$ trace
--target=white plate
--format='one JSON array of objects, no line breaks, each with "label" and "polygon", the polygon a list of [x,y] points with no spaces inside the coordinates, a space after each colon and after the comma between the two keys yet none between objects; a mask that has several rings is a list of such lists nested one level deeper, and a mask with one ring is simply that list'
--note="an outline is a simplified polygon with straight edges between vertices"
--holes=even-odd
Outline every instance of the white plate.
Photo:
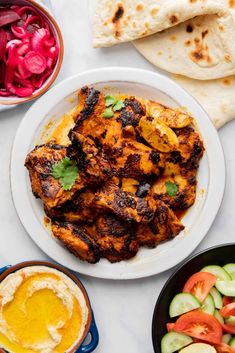
[{"label": "white plate", "polygon": [[[147,71],[128,68],[118,68],[113,67],[85,72],[62,82],[48,92],[36,102],[32,106],[26,114],[17,132],[13,146],[11,164],[11,184],[14,203],[18,214],[21,221],[31,237],[45,253],[59,263],[71,269],[81,273],[101,278],[120,279],[127,279],[145,277],[162,272],[174,266],[187,257],[203,239],[210,227],[216,215],[222,200],[225,182],[225,163],[222,148],[216,130],[205,112],[199,104],[177,84],[162,75]],[[198,180],[197,200],[187,213],[183,220],[186,229],[176,238],[153,249],[141,249],[134,259],[114,264],[110,264],[106,259],[102,259],[98,264],[92,265],[81,261],[67,251],[61,244],[51,237],[50,233],[44,225],[44,214],[41,201],[34,198],[31,191],[28,173],[24,165],[24,161],[27,154],[37,143],[44,142],[39,138],[45,126],[52,116],[56,124],[61,116],[76,104],[76,100],[72,103],[71,96],[75,96],[78,89],[83,86],[92,84],[101,89],[108,87],[114,92],[118,91],[157,100],[172,107],[181,106],[187,107],[188,111],[195,117],[206,147],[206,152],[200,164]]]}]

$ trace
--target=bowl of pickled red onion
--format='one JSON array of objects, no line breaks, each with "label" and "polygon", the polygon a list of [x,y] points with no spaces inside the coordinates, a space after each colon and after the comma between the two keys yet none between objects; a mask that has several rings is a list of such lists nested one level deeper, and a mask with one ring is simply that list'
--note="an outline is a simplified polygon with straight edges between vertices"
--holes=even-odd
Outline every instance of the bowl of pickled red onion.
[{"label": "bowl of pickled red onion", "polygon": [[62,34],[58,25],[48,10],[39,4],[32,0],[17,0],[19,1],[6,0],[3,5],[0,5],[0,104],[8,105],[24,103],[42,95],[52,85],[58,74],[62,63],[64,50]]}]

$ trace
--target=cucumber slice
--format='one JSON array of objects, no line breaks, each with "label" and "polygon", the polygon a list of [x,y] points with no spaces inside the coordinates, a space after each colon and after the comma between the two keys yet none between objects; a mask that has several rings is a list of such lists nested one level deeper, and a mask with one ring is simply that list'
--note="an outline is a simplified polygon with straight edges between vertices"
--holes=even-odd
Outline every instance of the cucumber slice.
[{"label": "cucumber slice", "polygon": [[217,309],[216,311],[215,309],[214,315],[217,320],[222,324],[224,324],[224,320],[222,316]]},{"label": "cucumber slice", "polygon": [[203,312],[213,315],[215,310],[215,304],[213,299],[211,295],[209,293],[208,295],[202,304],[201,309]]},{"label": "cucumber slice", "polygon": [[228,272],[232,279],[235,279],[235,263],[230,263],[228,264],[227,264],[224,266],[223,267],[226,272]]},{"label": "cucumber slice", "polygon": [[216,288],[213,287],[210,292],[210,294],[212,297],[214,301],[215,307],[218,309],[222,309],[223,305],[222,297],[221,295]]},{"label": "cucumber slice", "polygon": [[192,343],[193,341],[191,337],[171,331],[171,332],[168,333],[164,335],[161,341],[161,353],[172,353],[178,351],[184,347]]},{"label": "cucumber slice", "polygon": [[229,344],[229,343],[231,340],[232,339],[232,335],[230,334],[224,334],[222,338],[222,341],[227,344]]},{"label": "cucumber slice", "polygon": [[225,319],[225,323],[231,325],[235,325],[235,316],[229,316],[229,317]]},{"label": "cucumber slice", "polygon": [[200,271],[203,272],[208,272],[216,276],[219,280],[226,281],[231,280],[231,278],[229,274],[221,267],[216,265],[210,265],[205,267]]},{"label": "cucumber slice", "polygon": [[221,293],[226,296],[234,297],[235,295],[235,280],[225,281],[217,280],[216,284],[215,285],[218,291]]},{"label": "cucumber slice", "polygon": [[216,351],[214,347],[208,344],[202,343],[195,343],[181,350],[179,353],[216,353]]},{"label": "cucumber slice", "polygon": [[229,344],[230,346],[235,348],[235,337],[233,337],[229,342]]},{"label": "cucumber slice", "polygon": [[192,310],[196,309],[200,307],[200,303],[196,297],[189,293],[180,293],[175,296],[172,301],[169,308],[169,314],[171,318],[181,315]]}]

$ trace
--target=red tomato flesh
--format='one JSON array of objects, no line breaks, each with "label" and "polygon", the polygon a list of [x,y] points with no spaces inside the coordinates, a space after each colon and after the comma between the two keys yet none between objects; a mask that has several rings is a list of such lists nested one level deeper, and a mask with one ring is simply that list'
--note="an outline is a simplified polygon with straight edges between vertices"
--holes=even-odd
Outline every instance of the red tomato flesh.
[{"label": "red tomato flesh", "polygon": [[223,324],[222,326],[224,331],[226,331],[226,332],[231,334],[235,334],[235,326],[230,324]]},{"label": "red tomato flesh", "polygon": [[222,300],[223,302],[223,306],[225,306],[231,303],[233,303],[233,299],[231,297],[225,296],[224,296]]},{"label": "red tomato flesh", "polygon": [[221,315],[226,318],[227,317],[231,316],[235,316],[235,302],[231,302],[233,303],[228,304],[221,309],[220,312]]},{"label": "red tomato flesh", "polygon": [[228,345],[224,343],[219,344],[221,345],[216,345],[214,346],[217,352],[218,353],[235,353],[235,348],[231,347]]},{"label": "red tomato flesh", "polygon": [[196,311],[189,312],[180,316],[176,322],[174,327],[174,331],[188,335],[194,338],[200,339],[207,342],[215,344],[220,344],[222,341],[222,326],[215,317],[209,314],[200,311],[194,310]]},{"label": "red tomato flesh", "polygon": [[168,323],[166,324],[167,330],[168,332],[172,331],[174,328],[175,324],[173,323]]},{"label": "red tomato flesh", "polygon": [[217,279],[213,274],[205,272],[200,272],[193,274],[188,280],[183,288],[183,292],[192,294],[201,302],[203,302],[206,298],[214,285],[216,283]]}]

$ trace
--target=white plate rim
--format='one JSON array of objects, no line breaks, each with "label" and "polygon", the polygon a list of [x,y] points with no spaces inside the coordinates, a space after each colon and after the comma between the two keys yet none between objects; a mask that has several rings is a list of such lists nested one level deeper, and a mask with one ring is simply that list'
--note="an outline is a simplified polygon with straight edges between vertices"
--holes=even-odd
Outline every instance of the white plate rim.
[{"label": "white plate rim", "polygon": [[[155,72],[139,69],[123,67],[110,67],[86,71],[69,78],[59,83],[40,98],[33,104],[25,115],[17,131],[12,148],[10,171],[11,190],[14,204],[18,215],[23,225],[30,236],[43,251],[55,261],[73,270],[83,274],[95,277],[109,279],[133,279],[151,276],[167,270],[177,265],[193,252],[206,235],[212,224],[220,207],[223,197],[225,185],[225,163],[223,151],[217,132],[207,114],[201,106],[195,99],[176,83],[167,77]],[[94,84],[98,82],[109,82],[111,81],[120,81],[131,82],[139,84],[148,85],[164,92],[175,100],[185,102],[181,105],[187,106],[192,111],[196,112],[197,120],[204,134],[210,142],[207,146],[207,151],[209,158],[209,174],[217,177],[210,178],[206,202],[207,211],[200,214],[195,226],[191,231],[195,234],[195,237],[188,237],[184,239],[184,246],[181,252],[174,252],[173,248],[168,255],[167,260],[156,268],[150,263],[149,268],[142,271],[132,272],[134,271],[126,272],[115,271],[110,264],[110,270],[103,271],[96,269],[95,265],[91,265],[87,264],[87,267],[80,268],[64,262],[53,249],[44,245],[43,237],[35,235],[41,233],[42,229],[35,220],[35,216],[31,209],[27,200],[27,194],[29,191],[25,182],[21,183],[25,177],[25,169],[17,162],[22,159],[22,153],[28,152],[30,143],[30,138],[47,113],[66,96],[85,84]],[[39,110],[42,115],[36,118]]]}]

